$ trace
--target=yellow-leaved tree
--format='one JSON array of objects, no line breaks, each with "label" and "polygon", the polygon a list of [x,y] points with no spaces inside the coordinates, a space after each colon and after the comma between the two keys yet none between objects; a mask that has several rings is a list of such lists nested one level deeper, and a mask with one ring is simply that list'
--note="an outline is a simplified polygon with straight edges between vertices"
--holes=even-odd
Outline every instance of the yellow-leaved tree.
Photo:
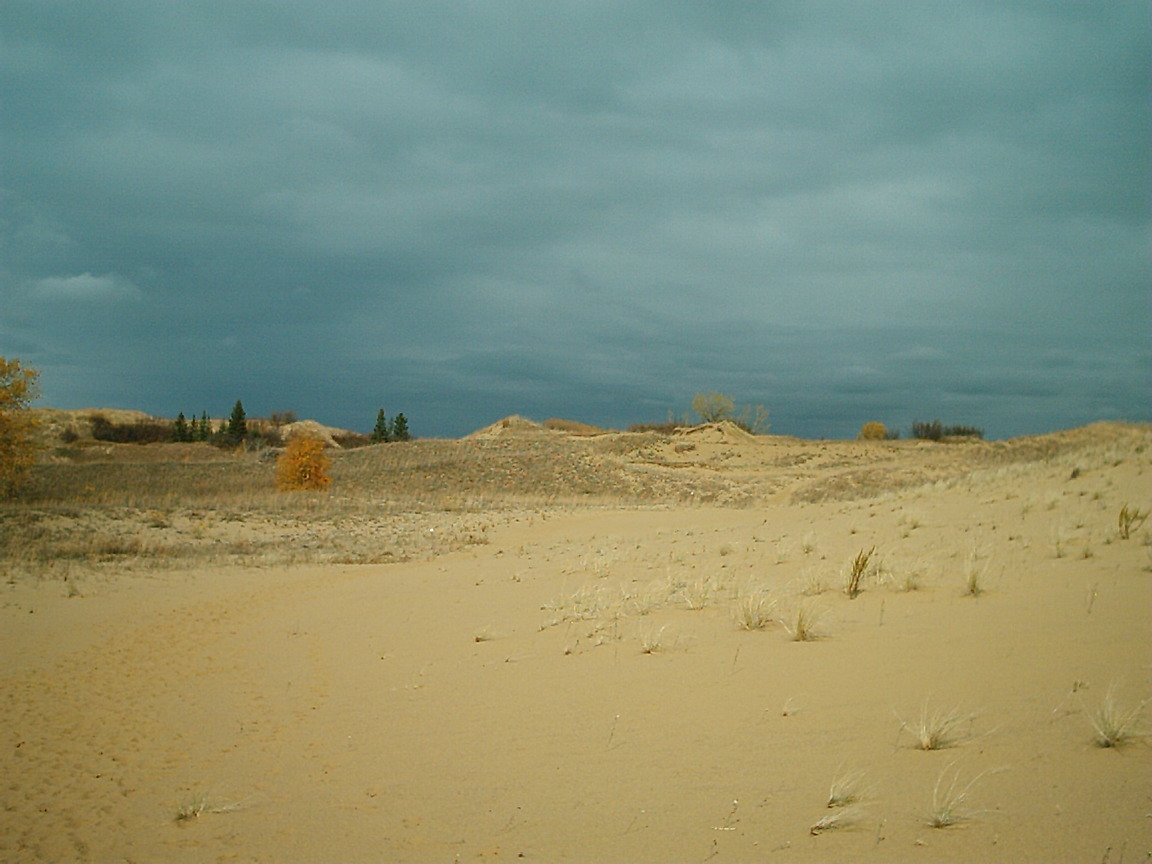
[{"label": "yellow-leaved tree", "polygon": [[326,488],[332,482],[327,472],[331,462],[324,452],[324,442],[317,438],[306,436],[294,436],[289,441],[285,450],[277,459],[276,472],[277,489],[284,491],[320,490]]},{"label": "yellow-leaved tree", "polygon": [[21,366],[20,360],[0,357],[0,496],[9,497],[15,494],[26,480],[35,458],[36,443],[33,437],[34,421],[28,411],[30,403],[38,394],[37,383],[38,371]]}]

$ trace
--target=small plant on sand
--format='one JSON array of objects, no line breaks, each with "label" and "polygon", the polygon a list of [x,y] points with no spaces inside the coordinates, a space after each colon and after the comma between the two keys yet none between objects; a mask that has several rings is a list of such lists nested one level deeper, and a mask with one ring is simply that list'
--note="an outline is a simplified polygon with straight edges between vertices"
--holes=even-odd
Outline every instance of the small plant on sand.
[{"label": "small plant on sand", "polygon": [[290,440],[284,452],[278,457],[276,467],[276,482],[278,490],[287,491],[320,490],[327,488],[331,481],[327,473],[331,463],[324,453],[324,442],[314,437],[296,436]]},{"label": "small plant on sand", "polygon": [[822,637],[822,633],[818,629],[818,625],[822,617],[822,613],[809,603],[802,603],[797,606],[794,615],[790,622],[781,621],[793,641],[802,642],[814,641]]},{"label": "small plant on sand", "polygon": [[866,775],[864,771],[855,771],[846,773],[838,773],[831,784],[826,806],[831,809],[841,808],[860,803],[870,794],[871,790],[866,783]]},{"label": "small plant on sand", "polygon": [[928,701],[926,701],[920,715],[919,720],[911,723],[901,720],[901,731],[907,730],[914,736],[916,749],[928,751],[944,749],[952,746],[966,736],[959,728],[963,723],[972,719],[971,715],[962,715],[957,709],[930,711]]},{"label": "small plant on sand", "polygon": [[964,576],[964,596],[978,597],[986,591],[986,576],[991,562],[986,561],[981,565],[978,554],[974,550],[968,557],[965,565]]},{"label": "small plant on sand", "polygon": [[776,600],[763,592],[751,592],[746,594],[737,601],[735,612],[736,623],[741,629],[750,631],[764,629],[774,620],[772,614],[776,605]]},{"label": "small plant on sand", "polygon": [[868,550],[861,550],[853,561],[845,581],[844,592],[849,598],[854,599],[861,592],[861,582],[867,572],[871,558],[875,551],[875,546]]},{"label": "small plant on sand", "polygon": [[1109,687],[1103,702],[1088,716],[1095,734],[1094,741],[1100,748],[1117,748],[1135,739],[1145,737],[1144,732],[1138,728],[1143,710],[1152,699],[1146,699],[1127,709],[1118,706],[1115,697],[1115,685]]},{"label": "small plant on sand", "polygon": [[663,638],[667,625],[657,628],[651,627],[641,631],[640,635],[641,651],[645,654],[653,654],[658,653],[664,650],[668,647],[665,643]]},{"label": "small plant on sand", "polygon": [[828,831],[842,829],[858,823],[864,815],[864,808],[858,804],[835,809],[828,813],[808,828],[810,834],[817,835]]},{"label": "small plant on sand", "polygon": [[681,589],[686,607],[690,610],[698,611],[706,608],[711,598],[712,592],[711,580],[702,578],[686,584]]},{"label": "small plant on sand", "polygon": [[1118,521],[1118,530],[1120,539],[1129,539],[1132,531],[1140,526],[1148,519],[1149,511],[1141,511],[1137,508],[1131,508],[1126,504],[1124,504],[1119,514]]},{"label": "small plant on sand", "polygon": [[955,761],[943,770],[937,780],[933,790],[931,809],[926,820],[928,825],[933,828],[943,828],[974,819],[981,811],[968,810],[966,806],[969,794],[978,781],[990,772],[983,772],[962,785]]},{"label": "small plant on sand", "polygon": [[177,823],[189,822],[198,818],[205,813],[211,813],[216,814],[233,812],[241,808],[244,804],[240,803],[221,805],[210,805],[207,794],[197,793],[190,797],[178,807],[174,818]]},{"label": "small plant on sand", "polygon": [[201,793],[193,796],[181,804],[177,809],[175,817],[175,821],[180,822],[190,821],[197,818],[204,813],[207,808],[207,797]]}]

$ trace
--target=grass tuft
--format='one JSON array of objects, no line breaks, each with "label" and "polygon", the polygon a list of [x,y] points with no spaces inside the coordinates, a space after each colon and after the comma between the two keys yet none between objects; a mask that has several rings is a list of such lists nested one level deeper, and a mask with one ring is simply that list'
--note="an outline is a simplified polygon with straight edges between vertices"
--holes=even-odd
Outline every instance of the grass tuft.
[{"label": "grass tuft", "polygon": [[863,816],[864,808],[859,804],[835,809],[825,815],[809,828],[809,833],[814,836],[828,831],[846,828],[858,823]]},{"label": "grass tuft", "polygon": [[753,592],[745,595],[737,601],[735,612],[736,623],[741,629],[750,631],[763,629],[773,622],[773,612],[778,601],[763,592]]},{"label": "grass tuft", "polygon": [[814,641],[822,637],[823,633],[816,628],[824,615],[809,603],[801,603],[797,608],[790,623],[781,621],[793,641],[802,642]]},{"label": "grass tuft", "polygon": [[1145,733],[1138,728],[1143,710],[1152,699],[1146,699],[1129,708],[1124,709],[1118,706],[1115,698],[1114,685],[1109,688],[1103,702],[1088,716],[1095,734],[1094,741],[1099,748],[1117,748],[1136,739],[1145,737]]},{"label": "grass tuft", "polygon": [[983,772],[962,785],[959,771],[955,768],[957,763],[953,762],[943,770],[937,780],[933,791],[931,808],[926,821],[930,827],[939,829],[951,826],[974,819],[981,812],[968,809],[966,805],[970,793],[977,782],[990,772]]},{"label": "grass tuft", "polygon": [[953,746],[966,736],[959,728],[963,723],[972,719],[972,715],[961,715],[957,709],[930,711],[928,701],[926,701],[918,721],[911,723],[901,720],[901,730],[907,730],[914,736],[916,748],[927,751],[945,749]]},{"label": "grass tuft", "polygon": [[864,771],[854,771],[846,773],[839,773],[834,779],[830,787],[826,806],[831,809],[841,808],[860,803],[870,794],[870,788],[866,783],[866,775]]},{"label": "grass tuft", "polygon": [[844,592],[851,600],[857,597],[861,590],[861,582],[867,572],[870,560],[875,551],[875,546],[868,550],[861,550],[853,561],[845,581]]},{"label": "grass tuft", "polygon": [[1137,508],[1131,508],[1125,503],[1122,507],[1118,517],[1118,530],[1120,539],[1129,539],[1132,531],[1140,526],[1148,519],[1149,511],[1142,511]]}]

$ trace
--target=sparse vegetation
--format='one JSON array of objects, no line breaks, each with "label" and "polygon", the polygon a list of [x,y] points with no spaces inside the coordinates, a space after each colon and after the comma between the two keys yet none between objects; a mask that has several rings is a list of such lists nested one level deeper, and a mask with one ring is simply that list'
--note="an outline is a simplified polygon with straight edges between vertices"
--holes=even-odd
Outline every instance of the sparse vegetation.
[{"label": "sparse vegetation", "polygon": [[971,720],[971,715],[962,715],[958,709],[930,711],[927,700],[917,721],[910,723],[901,720],[901,731],[907,730],[914,736],[916,748],[927,751],[939,750],[953,746],[965,736],[960,728],[962,724]]},{"label": "sparse vegetation", "polygon": [[968,796],[973,788],[988,772],[980,773],[966,783],[962,783],[955,761],[942,771],[937,780],[933,790],[931,808],[926,820],[928,825],[937,829],[951,826],[973,819],[981,811],[973,811],[967,807]]},{"label": "sparse vegetation", "polygon": [[875,551],[875,546],[867,550],[861,549],[851,564],[844,586],[844,593],[851,599],[857,597],[861,590],[862,581],[868,570],[869,564]]},{"label": "sparse vegetation", "polygon": [[829,809],[841,808],[861,802],[869,792],[869,788],[866,783],[866,773],[862,771],[854,771],[846,773],[838,773],[831,784],[826,805]]},{"label": "sparse vegetation", "polygon": [[641,651],[645,654],[654,654],[664,650],[668,647],[664,641],[664,634],[667,628],[667,624],[658,628],[655,626],[643,629],[640,634]]},{"label": "sparse vegetation", "polygon": [[817,628],[823,616],[811,603],[801,603],[796,608],[790,622],[782,622],[793,641],[802,642],[814,641],[822,637],[822,632]]},{"label": "sparse vegetation", "polygon": [[1143,711],[1152,699],[1146,699],[1126,709],[1118,706],[1115,696],[1115,685],[1110,688],[1098,707],[1090,713],[1089,718],[1095,734],[1094,741],[1100,748],[1117,748],[1135,739],[1144,737],[1144,732],[1139,726]]},{"label": "sparse vegetation", "polygon": [[965,562],[964,577],[964,595],[971,597],[980,597],[986,590],[986,577],[990,565],[990,561],[984,561],[982,565],[977,551],[972,551]]},{"label": "sparse vegetation", "polygon": [[859,804],[835,809],[825,815],[809,828],[809,834],[818,835],[828,831],[842,829],[858,823],[864,815],[864,808]]},{"label": "sparse vegetation", "polygon": [[763,591],[750,591],[737,600],[735,611],[736,622],[740,629],[751,631],[764,629],[774,621],[773,612],[777,604],[776,600]]},{"label": "sparse vegetation", "polygon": [[1147,519],[1149,515],[1149,511],[1142,511],[1137,508],[1130,508],[1128,504],[1124,504],[1122,507],[1118,517],[1118,531],[1120,539],[1129,539],[1132,531],[1140,527]]}]

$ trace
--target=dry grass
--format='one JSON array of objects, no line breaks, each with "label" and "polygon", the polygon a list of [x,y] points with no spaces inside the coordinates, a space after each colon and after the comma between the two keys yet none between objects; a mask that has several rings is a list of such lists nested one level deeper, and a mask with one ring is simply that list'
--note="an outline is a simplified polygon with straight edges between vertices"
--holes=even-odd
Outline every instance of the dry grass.
[{"label": "dry grass", "polygon": [[990,772],[981,772],[966,783],[962,783],[957,763],[953,762],[942,771],[935,784],[933,791],[931,805],[926,821],[929,826],[937,829],[953,826],[976,818],[982,811],[969,809],[968,804],[969,795],[976,784]]},{"label": "dry grass", "polygon": [[762,630],[774,622],[773,613],[778,602],[764,591],[750,591],[738,599],[735,606],[734,615],[737,625],[741,629],[749,631]]},{"label": "dry grass", "polygon": [[793,641],[802,642],[814,641],[824,637],[824,632],[818,628],[824,613],[809,603],[801,603],[796,608],[792,617],[787,621],[781,621]]},{"label": "dry grass", "polygon": [[1124,504],[1118,516],[1118,531],[1120,539],[1129,539],[1132,531],[1138,528],[1148,519],[1149,511],[1142,511],[1137,508],[1130,508],[1128,504]]},{"label": "dry grass", "polygon": [[844,593],[850,598],[854,599],[860,593],[862,581],[868,571],[870,560],[875,551],[875,546],[870,549],[860,551],[851,564],[844,586]]},{"label": "dry grass", "polygon": [[931,751],[952,747],[968,736],[961,726],[972,721],[972,715],[961,714],[957,708],[931,711],[929,707],[929,701],[926,701],[918,719],[912,723],[901,720],[901,731],[909,731],[915,740],[916,749]]},{"label": "dry grass", "polygon": [[850,805],[858,804],[871,794],[871,788],[866,781],[866,773],[862,771],[853,771],[846,773],[838,773],[831,784],[826,806],[832,809],[846,807]]},{"label": "dry grass", "polygon": [[864,816],[864,807],[857,805],[853,805],[832,810],[822,817],[809,828],[809,834],[818,835],[828,831],[844,829],[858,824]]},{"label": "dry grass", "polygon": [[1094,743],[1100,748],[1118,748],[1134,740],[1145,737],[1145,733],[1140,727],[1143,710],[1152,699],[1146,699],[1127,708],[1123,708],[1118,705],[1115,696],[1115,685],[1109,687],[1105,697],[1097,708],[1089,713],[1089,719],[1094,733]]}]

